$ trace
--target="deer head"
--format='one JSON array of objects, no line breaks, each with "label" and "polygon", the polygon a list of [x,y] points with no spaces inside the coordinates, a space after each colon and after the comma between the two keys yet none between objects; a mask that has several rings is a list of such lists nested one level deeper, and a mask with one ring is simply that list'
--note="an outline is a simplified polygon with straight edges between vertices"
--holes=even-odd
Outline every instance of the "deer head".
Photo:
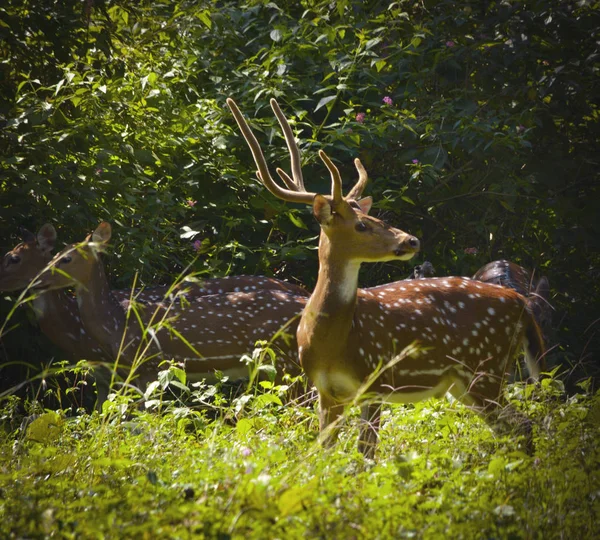
[{"label": "deer head", "polygon": [[111,225],[107,222],[102,222],[82,243],[69,245],[56,255],[50,263],[47,271],[41,275],[39,289],[56,289],[71,286],[81,287],[88,283],[92,274],[97,267],[97,261],[100,253],[104,252],[111,237]]},{"label": "deer head", "polygon": [[319,156],[329,171],[332,184],[331,195],[325,195],[309,192],[305,188],[300,165],[299,151],[290,126],[276,101],[271,99],[270,104],[281,126],[291,157],[292,178],[280,168],[275,169],[287,188],[281,187],[273,180],[259,144],[235,102],[230,97],[227,102],[251,150],[258,169],[257,175],[271,193],[286,201],[311,205],[315,217],[319,223],[322,231],[320,249],[326,251],[334,251],[333,257],[339,257],[350,263],[372,262],[411,259],[419,250],[419,243],[418,239],[375,218],[368,215],[372,202],[371,197],[360,199],[368,180],[368,176],[359,159],[355,159],[354,163],[359,175],[358,181],[345,197],[342,192],[342,180],[338,169],[324,151],[319,151]]},{"label": "deer head", "polygon": [[33,279],[42,271],[51,259],[51,252],[54,248],[56,237],[56,229],[50,224],[44,224],[36,235],[23,228],[21,230],[22,241],[12,250],[5,254],[0,269],[0,290],[9,292],[22,289],[28,286]]}]

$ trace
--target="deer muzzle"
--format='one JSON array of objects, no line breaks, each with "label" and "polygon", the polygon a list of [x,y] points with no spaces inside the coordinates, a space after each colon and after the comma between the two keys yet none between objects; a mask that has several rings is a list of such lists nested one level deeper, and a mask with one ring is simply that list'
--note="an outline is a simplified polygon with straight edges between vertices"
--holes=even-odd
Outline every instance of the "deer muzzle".
[{"label": "deer muzzle", "polygon": [[420,249],[420,241],[415,237],[411,235],[405,235],[401,240],[399,245],[394,251],[394,255],[402,260],[407,260],[413,257]]}]

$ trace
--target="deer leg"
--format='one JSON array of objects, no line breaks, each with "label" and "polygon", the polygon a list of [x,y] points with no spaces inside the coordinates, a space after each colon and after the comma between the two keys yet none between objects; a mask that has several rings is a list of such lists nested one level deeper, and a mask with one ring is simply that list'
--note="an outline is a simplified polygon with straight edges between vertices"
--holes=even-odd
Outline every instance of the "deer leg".
[{"label": "deer leg", "polygon": [[320,436],[322,444],[326,446],[331,446],[337,439],[339,431],[339,426],[341,417],[344,411],[344,403],[337,402],[331,398],[319,392],[319,401],[320,413],[319,417],[320,421]]},{"label": "deer leg", "polygon": [[381,404],[369,404],[361,406],[361,419],[358,448],[365,458],[374,459],[378,441],[378,433],[380,425]]},{"label": "deer leg", "polygon": [[[459,399],[483,417],[494,432],[501,436],[509,434],[519,436],[524,436],[525,440],[524,447],[526,452],[530,454],[533,452],[532,429],[532,423],[525,415],[517,410],[502,398],[502,382],[500,377],[493,377],[489,375],[484,375],[472,383],[466,395]],[[493,401],[485,396],[499,396]]]},{"label": "deer leg", "polygon": [[96,393],[95,410],[102,412],[103,403],[107,400],[110,389],[110,381],[111,379],[109,370],[104,365],[100,364],[94,371],[94,376],[96,388]]}]

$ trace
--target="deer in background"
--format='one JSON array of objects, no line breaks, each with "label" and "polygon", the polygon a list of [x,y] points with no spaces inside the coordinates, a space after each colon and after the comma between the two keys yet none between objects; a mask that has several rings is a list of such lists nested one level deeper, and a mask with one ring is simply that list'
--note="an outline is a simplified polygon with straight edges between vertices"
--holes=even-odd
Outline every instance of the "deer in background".
[{"label": "deer in background", "polygon": [[[297,333],[300,363],[318,390],[322,438],[328,442],[334,439],[344,407],[362,393],[370,398],[362,408],[359,448],[367,458],[375,454],[381,402],[408,403],[449,393],[484,416],[494,428],[501,430],[515,421],[523,422],[516,411],[500,405],[503,384],[519,350],[524,348],[531,373],[538,374],[537,361],[545,351],[540,331],[523,296],[512,290],[459,277],[425,279],[402,281],[370,289],[358,289],[358,276],[361,263],[411,259],[419,250],[419,241],[414,237],[368,215],[372,200],[361,196],[367,181],[367,174],[360,161],[354,160],[360,178],[347,195],[343,197],[341,176],[337,168],[323,150],[318,153],[330,174],[332,183],[331,196],[306,191],[301,173],[299,152],[291,128],[274,98],[270,103],[282,129],[291,158],[292,177],[278,167],[277,172],[286,187],[282,187],[273,180],[259,144],[235,102],[229,97],[227,103],[253,155],[259,178],[271,193],[286,201],[310,205],[321,228],[318,253],[319,268],[316,286],[303,312]],[[529,426],[525,423],[522,428],[530,435]]]},{"label": "deer in background", "polygon": [[[272,346],[278,352],[286,372],[293,374],[299,373],[297,362],[297,347],[294,337],[287,340],[283,329],[295,334],[298,315],[305,305],[307,293],[299,287],[291,286],[291,291],[260,288],[275,281],[257,277],[246,277],[232,292],[191,296],[177,295],[170,300],[153,301],[134,299],[134,314],[112,296],[100,257],[108,246],[112,231],[109,223],[103,221],[83,243],[69,246],[56,255],[39,278],[38,289],[58,289],[74,285],[81,319],[85,328],[111,358],[130,365],[138,365],[139,382],[142,386],[156,376],[160,361],[164,358],[184,362],[189,380],[214,378],[216,369],[233,378],[248,376],[248,368],[239,360],[244,354],[251,353],[257,341],[274,339]],[[227,284],[236,283],[233,277]]]},{"label": "deer in background", "polygon": [[435,276],[435,269],[432,264],[432,263],[428,261],[424,261],[421,265],[416,265],[410,274],[406,279],[408,280],[415,279],[422,279]]},{"label": "deer in background", "polygon": [[[31,288],[33,296],[32,306],[42,332],[72,359],[105,362],[116,359],[114,350],[104,342],[96,339],[97,329],[88,331],[83,323],[76,297],[63,288],[44,290]],[[258,290],[273,290],[300,297],[308,297],[306,290],[296,285],[267,277],[242,276],[204,280],[200,283],[185,282],[185,288],[156,287],[133,291],[129,290],[111,290],[106,300],[117,312],[126,310],[131,297],[143,305],[150,305],[169,300],[169,293],[175,292],[180,301],[191,301],[196,297],[235,292],[251,293]],[[36,235],[24,229],[21,230],[22,241],[3,257],[0,269],[0,291],[11,292],[26,288],[38,277],[50,262],[56,241],[56,229],[50,224],[44,224]],[[106,377],[100,376],[98,382],[98,406],[104,401],[108,392]],[[73,254],[63,257],[62,264],[67,264]],[[148,378],[155,373],[149,372]]]},{"label": "deer in background", "polygon": [[[104,354],[101,347],[85,330],[81,322],[75,298],[64,290],[53,290],[43,294],[35,294],[31,303],[41,330],[53,343],[74,359],[84,359],[106,361],[109,357]],[[51,259],[56,240],[56,229],[50,224],[44,224],[36,235],[25,229],[21,229],[22,242],[4,255],[0,269],[0,291],[9,292],[25,289],[42,271]]]},{"label": "deer in background", "polygon": [[512,262],[503,259],[490,262],[483,266],[474,274],[473,279],[502,286],[511,288],[528,298],[530,306],[547,344],[551,333],[552,315],[552,307],[550,303],[550,288],[548,278],[543,276],[536,280],[528,270]]}]

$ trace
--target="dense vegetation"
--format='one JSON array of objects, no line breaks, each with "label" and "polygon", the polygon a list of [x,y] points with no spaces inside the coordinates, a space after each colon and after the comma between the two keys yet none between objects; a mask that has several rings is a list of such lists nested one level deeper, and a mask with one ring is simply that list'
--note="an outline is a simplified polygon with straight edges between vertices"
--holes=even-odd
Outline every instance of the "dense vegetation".
[{"label": "dense vegetation", "polygon": [[[316,420],[312,406],[279,408],[276,400],[248,398],[248,406],[225,405],[215,421],[195,409],[164,407],[162,415],[137,414],[123,423],[124,396],[102,416],[46,417],[37,427],[17,424],[25,403],[4,395],[0,506],[2,536],[95,535],[95,531],[132,537],[147,532],[183,536],[187,533],[279,535],[307,530],[324,538],[380,533],[384,536],[590,537],[598,517],[597,445],[598,401],[590,384],[583,389],[576,382],[599,371],[598,307],[600,298],[599,111],[598,70],[600,66],[598,2],[457,2],[262,1],[232,2],[69,0],[54,3],[7,0],[0,7],[0,248],[3,253],[17,243],[19,225],[35,231],[46,221],[56,225],[61,243],[80,240],[102,220],[111,221],[115,235],[107,262],[114,287],[128,288],[136,275],[143,284],[169,283],[186,265],[203,276],[266,274],[313,286],[316,276],[316,226],[308,210],[276,200],[257,183],[250,155],[224,102],[232,95],[253,124],[271,165],[287,167],[290,159],[267,101],[275,96],[297,131],[308,190],[327,191],[329,180],[316,152],[324,148],[341,167],[347,186],[356,178],[351,159],[360,157],[369,173],[376,215],[423,240],[424,249],[417,262],[430,259],[439,275],[470,275],[488,261],[505,257],[550,278],[555,309],[552,364],[560,367],[572,398],[559,404],[556,379],[539,400],[526,404],[537,423],[538,452],[533,459],[513,450],[510,441],[493,441],[486,427],[463,410],[437,401],[391,412],[386,421],[379,464],[363,470],[349,429],[339,447],[325,452],[315,446]],[[64,406],[81,403],[80,393],[59,391],[39,367],[62,357],[30,324],[28,310],[13,310],[15,295],[1,298],[0,393],[27,376],[33,383],[20,389],[29,414],[40,413],[36,399],[52,394]],[[365,287],[406,277],[411,269],[407,264],[366,265],[360,280]],[[93,505],[96,518],[83,513]]]},{"label": "dense vegetation", "polygon": [[[512,439],[494,440],[488,427],[464,408],[437,401],[419,403],[413,408],[395,408],[384,418],[378,462],[366,466],[356,449],[356,429],[344,428],[342,440],[332,449],[321,449],[316,441],[317,419],[312,409],[297,405],[280,408],[255,398],[237,402],[214,420],[195,408],[162,405],[162,414],[139,413],[123,422],[120,411],[128,404],[119,398],[102,415],[67,418],[51,411],[16,430],[17,436],[0,438],[0,454],[8,457],[0,463],[0,533],[1,537],[164,538],[282,538],[596,538],[600,530],[600,453],[596,436],[600,422],[600,400],[577,394],[561,404],[559,386],[547,384],[541,397],[519,401],[536,424],[536,454],[530,457],[517,449]],[[188,401],[197,405],[206,400],[206,388],[193,391]],[[10,401],[1,412],[5,423],[12,415]]]}]

